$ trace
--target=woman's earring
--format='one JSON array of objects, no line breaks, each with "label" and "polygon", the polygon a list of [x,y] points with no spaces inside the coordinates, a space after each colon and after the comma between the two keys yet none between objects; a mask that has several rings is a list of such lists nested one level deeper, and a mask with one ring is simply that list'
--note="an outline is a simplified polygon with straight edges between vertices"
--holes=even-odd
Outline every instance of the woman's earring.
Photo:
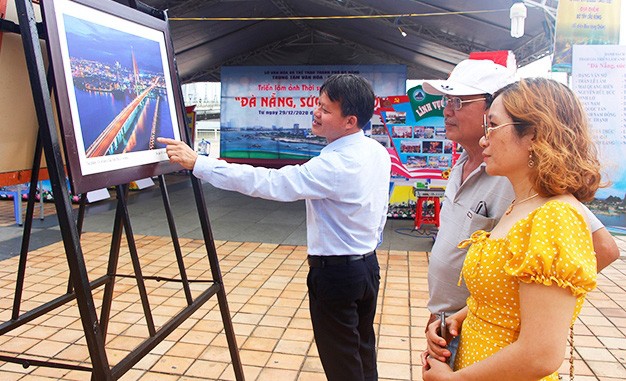
[{"label": "woman's earring", "polygon": [[535,166],[535,162],[533,158],[533,152],[532,148],[529,148],[529,155],[528,162],[527,164],[529,168],[533,168]]}]

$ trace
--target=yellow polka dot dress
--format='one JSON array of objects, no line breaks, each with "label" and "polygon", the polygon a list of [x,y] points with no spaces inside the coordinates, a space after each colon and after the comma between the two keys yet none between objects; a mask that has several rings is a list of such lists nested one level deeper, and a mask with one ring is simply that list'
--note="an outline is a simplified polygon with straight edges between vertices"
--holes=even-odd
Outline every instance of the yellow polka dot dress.
[{"label": "yellow polka dot dress", "polygon": [[[518,339],[520,327],[519,282],[556,285],[570,290],[577,299],[572,325],[580,312],[586,293],[596,287],[596,260],[590,232],[582,215],[572,205],[559,201],[553,200],[546,203],[515,224],[504,238],[491,239],[486,231],[477,231],[469,239],[462,242],[459,247],[470,245],[461,273],[471,294],[467,300],[468,314],[462,326],[460,346],[455,362],[455,369],[461,369],[488,357]],[[542,380],[559,380],[556,373]]]}]

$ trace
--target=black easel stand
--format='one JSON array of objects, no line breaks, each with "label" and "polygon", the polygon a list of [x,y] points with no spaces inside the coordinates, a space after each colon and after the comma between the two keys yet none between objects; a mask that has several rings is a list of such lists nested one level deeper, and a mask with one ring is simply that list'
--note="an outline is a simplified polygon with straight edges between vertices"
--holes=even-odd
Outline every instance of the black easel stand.
[{"label": "black easel stand", "polygon": [[[54,200],[70,273],[67,293],[20,315],[19,310],[24,280],[34,206],[34,197],[30,198],[27,208],[11,321],[0,324],[0,336],[76,299],[91,361],[92,368],[54,361],[45,361],[0,355],[0,361],[20,363],[25,367],[32,365],[91,372],[91,378],[95,380],[116,380],[129,370],[215,294],[217,297],[236,379],[240,381],[245,380],[239,355],[208,215],[200,181],[190,175],[211,271],[213,279],[200,281],[209,283],[209,287],[194,299],[191,293],[172,213],[164,177],[159,175],[161,191],[181,279],[167,279],[155,276],[143,276],[128,212],[127,185],[116,186],[117,206],[112,235],[107,274],[93,281],[89,281],[80,241],[86,196],[82,195],[78,221],[74,220],[52,106],[33,9],[30,0],[16,0],[20,27],[30,78],[31,87],[39,123],[39,131],[35,153],[30,190],[34,195],[40,167],[41,151],[45,154]],[[136,280],[148,329],[149,337],[114,366],[110,367],[106,353],[105,343],[113,296],[116,277],[130,277]],[[181,281],[188,305],[157,330],[154,324],[145,285],[146,280]],[[123,231],[125,232],[134,271],[133,275],[116,274]],[[92,290],[104,285],[100,322],[97,316]],[[133,1],[135,9],[138,3]]]}]

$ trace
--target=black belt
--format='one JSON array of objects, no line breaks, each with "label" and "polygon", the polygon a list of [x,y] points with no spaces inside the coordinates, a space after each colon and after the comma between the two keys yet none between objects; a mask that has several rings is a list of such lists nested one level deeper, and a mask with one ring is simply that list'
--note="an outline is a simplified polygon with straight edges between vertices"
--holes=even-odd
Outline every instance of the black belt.
[{"label": "black belt", "polygon": [[375,254],[375,251],[374,251],[361,255],[354,255],[332,256],[308,256],[308,263],[310,267],[318,267],[333,266],[349,264],[351,262],[363,260]]}]

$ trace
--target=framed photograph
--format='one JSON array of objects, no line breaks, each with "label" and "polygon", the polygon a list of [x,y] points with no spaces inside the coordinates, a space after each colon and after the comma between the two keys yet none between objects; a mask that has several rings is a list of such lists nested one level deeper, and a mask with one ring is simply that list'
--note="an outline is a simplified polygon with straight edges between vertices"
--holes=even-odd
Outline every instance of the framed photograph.
[{"label": "framed photograph", "polygon": [[181,140],[185,133],[184,109],[173,59],[172,45],[167,22],[109,0],[57,0],[41,2],[48,39],[48,52],[53,70],[61,129],[72,186],[75,194],[180,170],[180,166],[169,163],[164,146],[156,142],[156,137],[166,137]]}]

